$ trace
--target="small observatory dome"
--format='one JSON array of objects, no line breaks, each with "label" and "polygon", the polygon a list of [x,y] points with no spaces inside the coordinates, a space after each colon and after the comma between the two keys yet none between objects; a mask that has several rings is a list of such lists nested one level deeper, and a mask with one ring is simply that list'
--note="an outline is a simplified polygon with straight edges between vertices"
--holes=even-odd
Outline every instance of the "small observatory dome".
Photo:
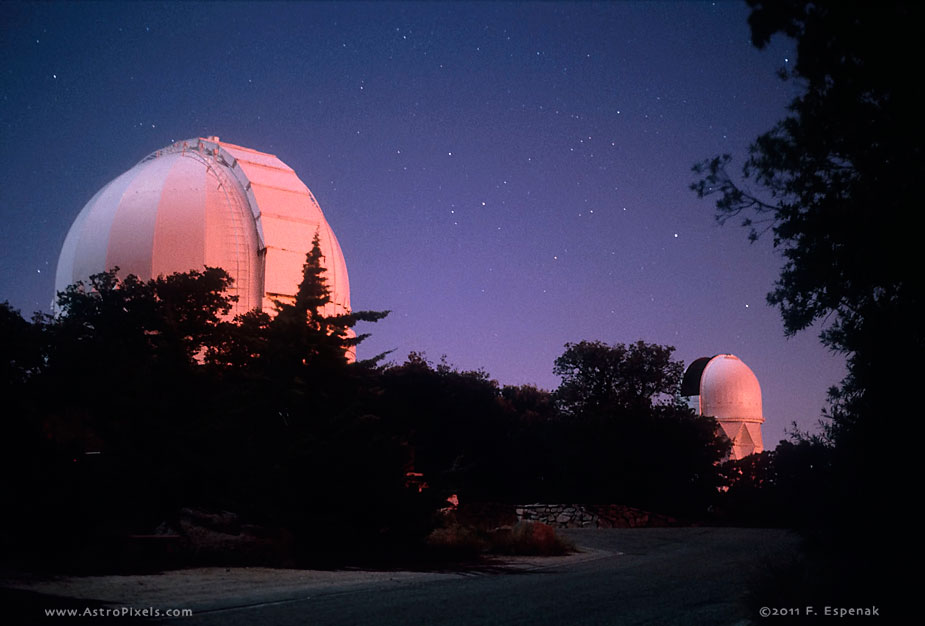
[{"label": "small observatory dome", "polygon": [[728,354],[720,354],[713,357],[700,358],[691,363],[683,377],[681,394],[687,396],[699,396],[699,414],[715,417],[733,444],[731,458],[737,459],[763,450],[760,426],[763,422],[761,391],[757,378],[750,368],[736,356]]},{"label": "small observatory dome", "polygon": [[349,283],[343,253],[314,196],[293,170],[273,155],[219,141],[218,136],[177,142],[152,154],[102,188],[83,208],[67,235],[58,262],[55,284],[56,292],[77,281],[118,266],[122,277],[132,273],[145,280],[167,274],[201,269],[205,266],[222,267],[235,280],[229,292],[239,298],[231,312],[232,316],[257,308],[273,311],[273,299],[284,300],[297,294],[306,255],[318,233],[332,301],[328,315],[350,310]]}]

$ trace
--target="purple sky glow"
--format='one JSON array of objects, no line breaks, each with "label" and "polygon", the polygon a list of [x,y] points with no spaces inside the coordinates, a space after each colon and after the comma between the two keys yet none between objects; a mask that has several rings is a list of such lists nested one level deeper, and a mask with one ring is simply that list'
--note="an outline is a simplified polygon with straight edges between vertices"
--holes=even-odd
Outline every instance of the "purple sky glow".
[{"label": "purple sky glow", "polygon": [[566,342],[598,339],[610,343],[644,341],[671,344],[685,363],[721,352],[735,353],[754,370],[763,388],[766,448],[775,446],[792,422],[815,431],[827,388],[843,377],[843,359],[820,346],[815,329],[785,339],[779,314],[764,302],[782,263],[767,239],[749,245],[743,228],[716,225],[711,201],[699,201],[689,189],[692,163],[724,151],[743,158],[749,142],[783,116],[795,89],[775,77],[775,70],[793,60],[791,43],[777,38],[764,52],[750,46],[746,5],[732,2],[512,3],[172,3],[0,3],[0,168],[2,172],[0,294],[25,314],[50,308],[58,252],[73,218],[99,188],[156,149],[186,138],[218,134],[223,140],[275,154],[295,170],[317,197],[345,252],[355,309],[392,309],[391,316],[374,326],[360,356],[391,349],[396,362],[413,350],[467,369],[483,368],[502,384],[532,383],[551,390],[559,383],[551,368]]}]

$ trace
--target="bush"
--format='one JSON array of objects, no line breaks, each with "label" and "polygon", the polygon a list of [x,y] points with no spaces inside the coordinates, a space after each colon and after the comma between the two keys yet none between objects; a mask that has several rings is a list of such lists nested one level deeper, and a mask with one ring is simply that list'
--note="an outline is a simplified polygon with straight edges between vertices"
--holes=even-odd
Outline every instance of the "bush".
[{"label": "bush", "polygon": [[540,522],[530,522],[520,521],[509,528],[503,527],[492,530],[481,529],[474,526],[454,523],[447,527],[434,530],[429,536],[427,542],[429,547],[438,551],[439,555],[448,558],[475,558],[484,553],[507,555],[550,556],[558,556],[568,554],[576,550],[575,546],[568,540],[558,535],[553,527]]},{"label": "bush", "polygon": [[553,527],[541,522],[520,521],[507,533],[497,532],[493,534],[492,552],[500,554],[515,555],[556,556],[568,554],[577,550],[572,542],[558,535]]},{"label": "bush", "polygon": [[470,526],[466,526],[454,523],[449,526],[433,530],[427,538],[426,543],[429,548],[435,552],[434,557],[456,560],[469,560],[477,558],[480,554],[489,549],[490,545],[487,539],[487,533]]}]

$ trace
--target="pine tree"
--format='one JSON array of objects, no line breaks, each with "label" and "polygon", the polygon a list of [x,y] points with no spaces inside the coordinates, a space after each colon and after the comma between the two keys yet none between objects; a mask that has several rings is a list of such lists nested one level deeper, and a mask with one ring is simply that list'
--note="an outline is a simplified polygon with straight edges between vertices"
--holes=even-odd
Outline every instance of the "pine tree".
[{"label": "pine tree", "polygon": [[[316,232],[311,250],[307,253],[303,271],[303,277],[293,302],[276,300],[277,315],[269,324],[270,341],[275,344],[273,351],[283,367],[338,370],[352,363],[355,357],[355,347],[366,338],[369,334],[356,335],[352,328],[360,321],[375,322],[385,317],[389,311],[365,311],[330,314],[332,300],[326,277],[319,236]],[[385,355],[378,355],[371,359],[359,363],[360,367],[374,364]]]}]

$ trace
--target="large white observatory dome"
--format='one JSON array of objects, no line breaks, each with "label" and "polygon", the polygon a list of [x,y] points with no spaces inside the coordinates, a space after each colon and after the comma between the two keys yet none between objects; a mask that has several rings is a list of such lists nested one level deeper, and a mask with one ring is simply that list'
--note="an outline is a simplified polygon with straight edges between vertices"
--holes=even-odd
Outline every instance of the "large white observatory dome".
[{"label": "large white observatory dome", "polygon": [[750,368],[736,356],[729,354],[720,354],[715,356],[700,358],[691,363],[684,375],[681,394],[687,396],[699,396],[699,414],[715,417],[733,444],[731,457],[737,459],[763,450],[763,445],[760,426],[763,422],[761,389],[757,378]]},{"label": "large white observatory dome", "polygon": [[118,265],[121,277],[132,273],[143,279],[210,266],[223,268],[235,279],[230,293],[239,297],[231,313],[235,315],[257,308],[273,311],[273,300],[295,296],[302,277],[302,268],[316,232],[319,236],[332,303],[329,315],[350,310],[348,275],[342,251],[314,196],[293,170],[275,156],[219,141],[218,136],[177,142],[150,155],[98,191],[79,214],[66,237],[58,263],[55,284],[56,291]]}]

